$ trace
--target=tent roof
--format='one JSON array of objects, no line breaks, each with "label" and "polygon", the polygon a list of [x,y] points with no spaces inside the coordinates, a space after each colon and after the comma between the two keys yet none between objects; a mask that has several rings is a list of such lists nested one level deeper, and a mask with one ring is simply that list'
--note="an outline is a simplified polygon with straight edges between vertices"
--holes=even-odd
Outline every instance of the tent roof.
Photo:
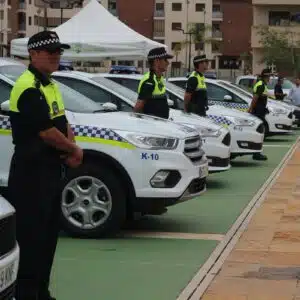
[{"label": "tent roof", "polygon": [[[147,38],[133,30],[114,16],[107,10],[96,0],[91,0],[88,4],[69,20],[53,30],[59,35],[61,42],[67,43],[71,45],[71,50],[65,51],[64,58],[71,58],[73,55],[80,59],[88,56],[92,61],[97,57],[118,57],[122,56],[127,57],[136,56],[145,57],[150,49],[156,47],[166,47],[166,46]],[[11,45],[11,55],[28,56],[27,47],[28,37],[12,40]]]}]

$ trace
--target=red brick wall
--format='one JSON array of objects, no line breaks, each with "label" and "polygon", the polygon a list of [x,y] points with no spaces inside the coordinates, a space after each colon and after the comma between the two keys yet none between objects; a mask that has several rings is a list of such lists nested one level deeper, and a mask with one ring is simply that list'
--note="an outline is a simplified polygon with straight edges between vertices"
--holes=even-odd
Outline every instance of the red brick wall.
[{"label": "red brick wall", "polygon": [[241,53],[251,51],[251,28],[253,20],[252,13],[252,7],[251,0],[221,0],[221,9],[223,12],[223,21],[221,24],[221,30],[223,33],[223,37],[222,54],[230,56],[239,56]]},{"label": "red brick wall", "polygon": [[153,18],[154,14],[155,0],[117,0],[117,10],[120,20],[137,32],[149,38],[153,38]]}]

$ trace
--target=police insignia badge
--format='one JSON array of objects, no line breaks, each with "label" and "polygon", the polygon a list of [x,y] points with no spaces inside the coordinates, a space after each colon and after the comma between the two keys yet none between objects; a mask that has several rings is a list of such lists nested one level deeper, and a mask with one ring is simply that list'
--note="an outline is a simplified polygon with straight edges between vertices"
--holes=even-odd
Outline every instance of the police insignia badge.
[{"label": "police insignia badge", "polygon": [[58,114],[59,110],[58,104],[55,100],[52,104],[52,108],[53,112],[54,115]]}]

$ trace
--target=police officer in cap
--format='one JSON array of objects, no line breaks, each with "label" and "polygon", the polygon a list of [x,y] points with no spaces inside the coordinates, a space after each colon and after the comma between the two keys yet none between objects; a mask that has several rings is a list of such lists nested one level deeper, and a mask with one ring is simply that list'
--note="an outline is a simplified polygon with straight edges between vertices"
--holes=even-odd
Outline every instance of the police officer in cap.
[{"label": "police officer in cap", "polygon": [[[265,117],[269,112],[267,108],[268,90],[267,85],[269,81],[271,73],[272,72],[268,69],[264,69],[261,73],[261,74],[258,80],[255,84],[253,88],[253,98],[248,111],[250,113],[262,120],[265,125],[266,123]],[[253,155],[253,159],[258,160],[267,160],[267,156],[266,156],[261,153],[256,153]]]},{"label": "police officer in cap", "polygon": [[83,152],[75,143],[74,136],[66,117],[62,96],[57,85],[51,78],[51,73],[58,69],[61,56],[64,50],[71,47],[61,43],[56,33],[49,31],[43,31],[32,36],[29,40],[27,45],[30,58],[30,64],[28,68],[17,80],[12,90],[10,98],[10,118],[13,142],[15,146],[14,153],[11,161],[8,186],[9,190],[9,200],[16,209],[16,230],[17,238],[20,248],[20,261],[16,289],[16,300],[52,300],[49,290],[50,275],[56,247],[59,227],[60,195],[60,185],[64,175],[65,166],[76,168],[82,163]]},{"label": "police officer in cap", "polygon": [[209,61],[206,57],[206,55],[200,55],[195,57],[194,57],[193,61],[195,70],[191,73],[187,81],[186,90],[184,98],[184,111],[186,112],[193,113],[197,114],[201,116],[206,116],[206,112],[208,109],[207,88],[206,87],[204,73],[208,68]]},{"label": "police officer in cap", "polygon": [[164,79],[163,74],[167,69],[169,63],[168,59],[172,59],[174,56],[167,53],[165,47],[155,48],[149,51],[148,58],[149,68],[149,72],[145,73],[139,84],[138,91],[138,100],[135,106],[134,111],[140,113],[151,115],[162,118],[169,119],[169,111],[168,100],[166,92],[166,88]]}]

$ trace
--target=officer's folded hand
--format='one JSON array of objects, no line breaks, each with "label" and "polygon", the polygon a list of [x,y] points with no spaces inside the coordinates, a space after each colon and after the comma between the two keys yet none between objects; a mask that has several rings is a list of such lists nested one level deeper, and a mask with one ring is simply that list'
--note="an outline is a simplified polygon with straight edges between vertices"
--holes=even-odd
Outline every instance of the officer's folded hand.
[{"label": "officer's folded hand", "polygon": [[67,156],[65,162],[68,166],[72,168],[76,168],[80,166],[82,162],[83,157],[83,153],[82,149],[77,146],[74,152]]}]

